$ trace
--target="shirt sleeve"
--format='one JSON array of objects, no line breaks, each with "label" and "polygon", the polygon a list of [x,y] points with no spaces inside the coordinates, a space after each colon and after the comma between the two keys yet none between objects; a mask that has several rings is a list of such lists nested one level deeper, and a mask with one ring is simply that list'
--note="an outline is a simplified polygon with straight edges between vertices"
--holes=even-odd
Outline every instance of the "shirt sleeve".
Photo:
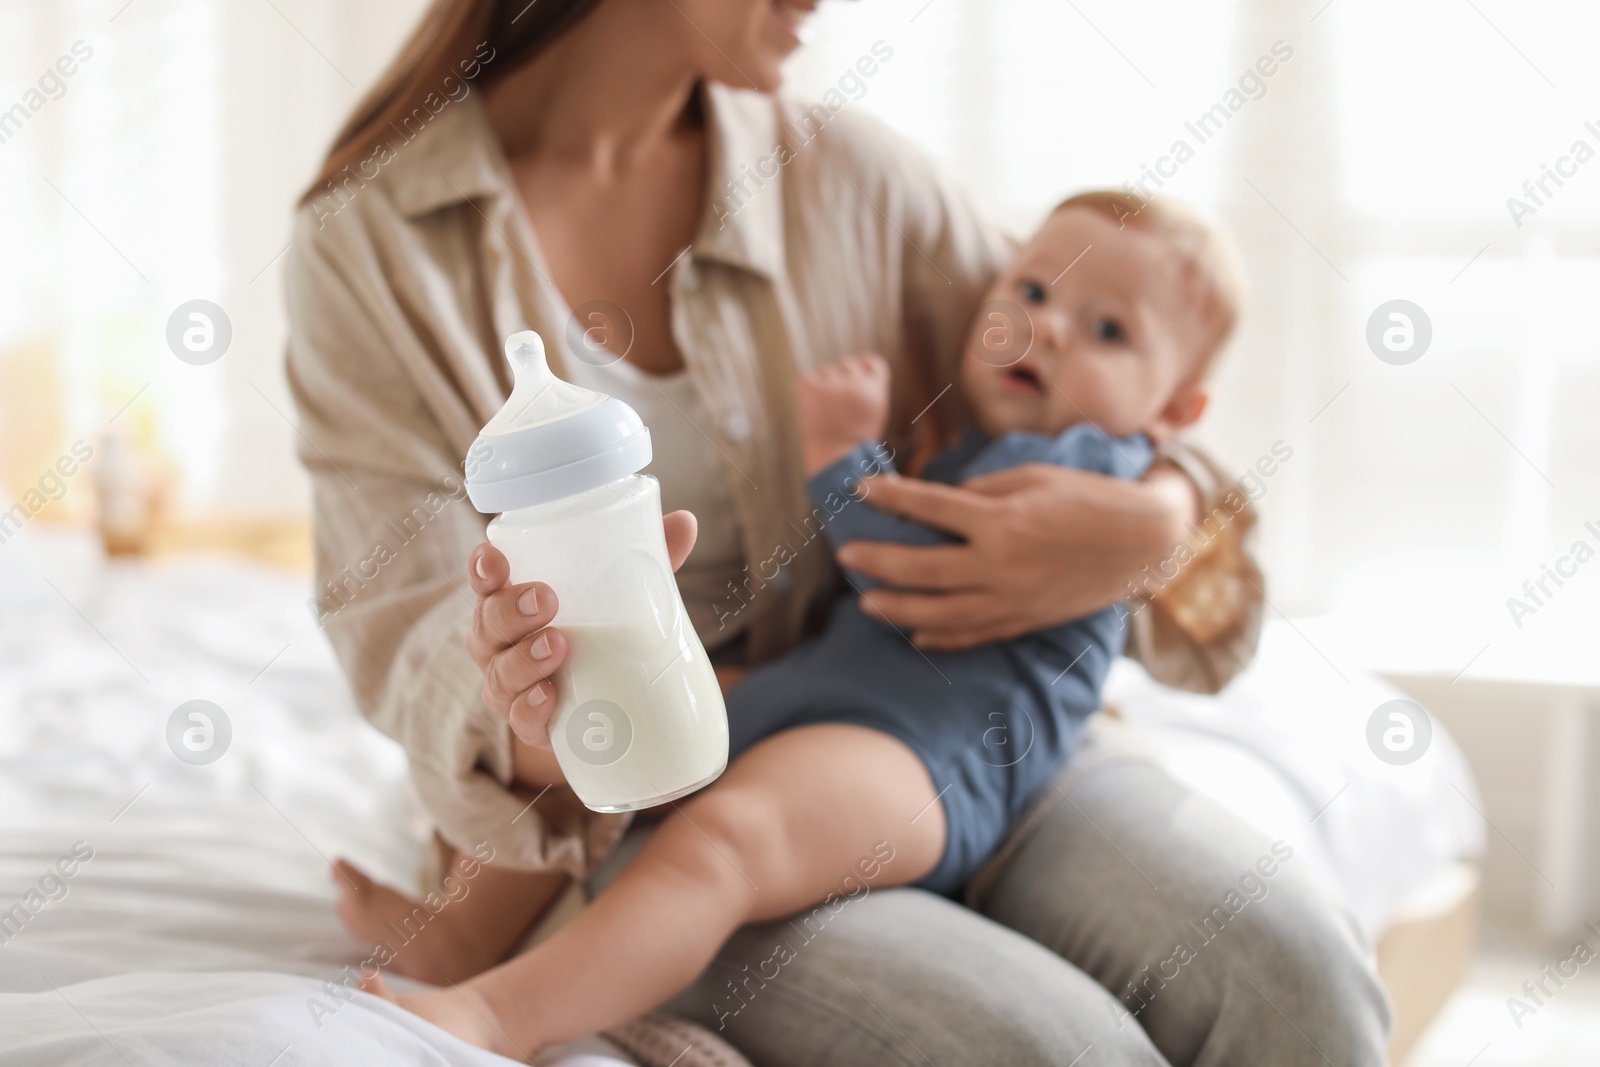
[{"label": "shirt sleeve", "polygon": [[1185,541],[1154,569],[1157,578],[1145,581],[1130,610],[1130,634],[1126,653],[1141,662],[1154,679],[1165,685],[1203,693],[1217,693],[1250,663],[1257,649],[1265,601],[1263,577],[1253,554],[1253,532],[1258,516],[1240,485],[1200,450],[1180,443],[1164,444],[1157,458],[1180,469],[1195,487],[1200,516]]},{"label": "shirt sleeve", "polygon": [[458,452],[451,442],[426,368],[434,366],[428,315],[407,306],[387,277],[375,250],[353,223],[320,230],[302,212],[285,274],[289,318],[288,375],[299,414],[300,454],[313,483],[317,591],[313,606],[367,719],[407,750],[414,783],[442,838],[460,850],[490,843],[498,864],[521,869],[560,869],[580,877],[612,846],[626,825],[626,818],[588,812],[564,786],[535,798],[515,789],[510,728],[481,701],[482,676],[464,648],[475,602],[464,572],[469,553],[484,537],[486,519],[467,501]]}]

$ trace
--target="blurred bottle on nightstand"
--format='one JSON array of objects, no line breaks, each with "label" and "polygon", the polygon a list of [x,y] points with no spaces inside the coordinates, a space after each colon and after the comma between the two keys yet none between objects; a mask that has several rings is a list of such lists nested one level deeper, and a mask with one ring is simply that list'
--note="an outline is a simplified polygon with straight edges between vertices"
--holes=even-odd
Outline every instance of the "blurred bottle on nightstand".
[{"label": "blurred bottle on nightstand", "polygon": [[112,428],[98,440],[95,463],[91,469],[96,505],[95,514],[96,526],[108,556],[140,555],[148,551],[154,529],[164,507],[167,495],[163,472],[117,429]]}]

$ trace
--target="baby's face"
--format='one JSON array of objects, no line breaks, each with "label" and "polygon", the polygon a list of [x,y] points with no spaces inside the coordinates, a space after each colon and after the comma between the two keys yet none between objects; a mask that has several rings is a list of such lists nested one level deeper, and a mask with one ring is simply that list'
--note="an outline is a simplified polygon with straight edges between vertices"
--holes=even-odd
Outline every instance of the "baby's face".
[{"label": "baby's face", "polygon": [[994,284],[970,330],[962,369],[963,387],[981,428],[992,436],[1016,430],[1054,435],[1075,424],[1089,421],[1118,437],[1143,430],[1159,441],[1197,417],[1205,402],[1197,368],[1206,325],[1187,292],[1179,259],[1160,235],[1126,227],[1082,207],[1070,207],[1055,213]]}]

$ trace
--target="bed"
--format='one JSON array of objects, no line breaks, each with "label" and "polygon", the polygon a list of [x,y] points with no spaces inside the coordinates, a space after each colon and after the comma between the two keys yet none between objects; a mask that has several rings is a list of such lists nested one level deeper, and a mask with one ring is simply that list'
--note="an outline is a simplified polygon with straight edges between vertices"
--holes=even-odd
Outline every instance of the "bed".
[{"label": "bed", "polygon": [[[358,718],[307,604],[305,577],[222,555],[190,554],[152,561],[106,561],[90,536],[28,527],[0,549],[0,1013],[0,1064],[230,1063],[272,1067],[313,1064],[504,1064],[373,998],[342,996],[328,981],[366,954],[336,920],[328,861],[345,855],[392,885],[413,886],[427,829],[397,747]],[[1096,733],[1142,746],[1177,775],[1307,856],[1377,944],[1381,969],[1397,1006],[1396,1061],[1447,997],[1470,950],[1481,826],[1473,781],[1453,741],[1438,730],[1427,757],[1407,767],[1388,767],[1364,748],[1365,717],[1394,691],[1344,666],[1345,682],[1286,623],[1269,626],[1259,663],[1217,700],[1156,687],[1133,663],[1118,665]],[[175,711],[197,699],[220,708],[206,736],[184,734],[201,726]]]}]

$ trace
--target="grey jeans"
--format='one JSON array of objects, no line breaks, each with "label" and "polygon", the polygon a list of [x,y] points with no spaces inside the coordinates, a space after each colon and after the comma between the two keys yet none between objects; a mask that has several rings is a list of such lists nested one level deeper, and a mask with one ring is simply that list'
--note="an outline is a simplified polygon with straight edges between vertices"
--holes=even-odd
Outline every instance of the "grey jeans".
[{"label": "grey jeans", "polygon": [[968,906],[913,888],[877,890],[859,877],[845,896],[809,914],[740,930],[702,977],[667,1008],[719,1032],[760,1067],[906,1067],[1122,1065],[1322,1067],[1382,1065],[1390,1015],[1363,938],[1291,854],[1145,761],[1116,757],[1068,767],[972,887]]}]

